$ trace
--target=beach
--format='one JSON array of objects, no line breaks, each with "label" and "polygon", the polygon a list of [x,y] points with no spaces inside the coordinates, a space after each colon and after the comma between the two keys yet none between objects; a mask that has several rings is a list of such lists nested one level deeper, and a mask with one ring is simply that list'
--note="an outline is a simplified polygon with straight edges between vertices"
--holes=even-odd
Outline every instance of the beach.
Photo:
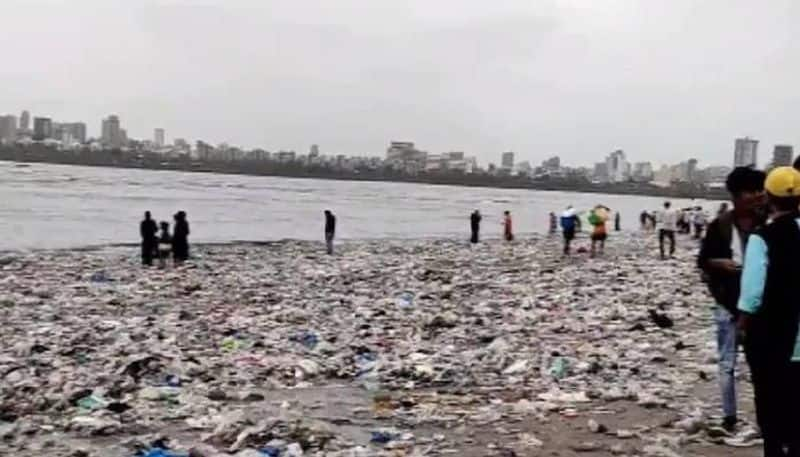
[{"label": "beach", "polygon": [[[545,455],[755,456],[761,452],[715,430],[720,418],[712,302],[695,266],[697,241],[680,236],[677,258],[661,262],[654,233],[611,232],[604,255],[591,259],[583,252],[563,259],[559,235],[524,235],[511,244],[490,238],[475,246],[453,238],[354,240],[338,243],[334,257],[325,255],[323,242],[297,241],[196,245],[189,263],[165,270],[141,268],[138,249],[129,247],[14,252],[0,255],[0,309],[3,346],[0,350],[0,453],[18,456],[127,456],[158,447],[198,456],[512,456]],[[743,420],[753,422],[751,391],[743,359],[739,371],[739,397]],[[573,247],[583,251],[589,242],[583,233]]]}]

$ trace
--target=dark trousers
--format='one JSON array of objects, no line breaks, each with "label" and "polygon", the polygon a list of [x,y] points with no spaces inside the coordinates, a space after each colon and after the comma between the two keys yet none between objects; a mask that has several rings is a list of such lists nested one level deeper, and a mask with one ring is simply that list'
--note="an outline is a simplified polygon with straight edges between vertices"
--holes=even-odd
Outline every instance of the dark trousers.
[{"label": "dark trousers", "polygon": [[673,230],[669,230],[661,229],[659,232],[659,244],[661,257],[664,258],[665,256],[665,239],[669,239],[670,243],[670,247],[669,251],[670,255],[674,255],[675,251],[675,233]]},{"label": "dark trousers", "polygon": [[789,410],[790,417],[787,423],[788,451],[787,457],[800,457],[800,387],[800,362],[792,362],[789,369],[790,379],[788,384],[791,406]]},{"label": "dark trousers", "polygon": [[479,230],[477,229],[472,229],[471,233],[471,237],[470,239],[471,243],[478,243],[479,241]]},{"label": "dark trousers", "polygon": [[334,251],[334,236],[335,236],[334,232],[326,232],[325,235],[327,254],[329,255],[333,255]]},{"label": "dark trousers", "polygon": [[157,240],[143,240],[141,244],[141,250],[142,264],[145,265],[150,266],[153,264],[153,260],[156,255],[157,244]]},{"label": "dark trousers", "polygon": [[564,244],[563,253],[566,255],[570,254],[571,247],[571,243],[575,236],[575,229],[574,228],[570,229],[563,229]]},{"label": "dark trousers", "polygon": [[757,421],[764,441],[764,457],[800,457],[800,392],[798,392],[798,382],[800,382],[800,363],[778,362],[771,360],[768,354],[748,348],[746,352],[748,363],[750,367],[754,391]]}]

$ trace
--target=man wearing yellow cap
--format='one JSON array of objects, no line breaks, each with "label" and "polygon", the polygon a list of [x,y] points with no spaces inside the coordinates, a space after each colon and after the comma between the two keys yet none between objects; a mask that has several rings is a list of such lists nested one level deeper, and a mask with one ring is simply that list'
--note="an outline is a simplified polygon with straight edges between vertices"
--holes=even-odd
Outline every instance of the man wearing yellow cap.
[{"label": "man wearing yellow cap", "polygon": [[800,172],[790,167],[779,167],[770,172],[765,182],[771,212],[769,223],[752,235],[747,244],[742,279],[742,288],[738,305],[740,312],[739,327],[744,337],[747,360],[750,366],[754,388],[757,419],[763,435],[765,456],[800,456],[800,412],[798,399],[800,376],[800,341],[798,337],[800,318],[800,299],[797,292],[797,283],[800,273]]}]

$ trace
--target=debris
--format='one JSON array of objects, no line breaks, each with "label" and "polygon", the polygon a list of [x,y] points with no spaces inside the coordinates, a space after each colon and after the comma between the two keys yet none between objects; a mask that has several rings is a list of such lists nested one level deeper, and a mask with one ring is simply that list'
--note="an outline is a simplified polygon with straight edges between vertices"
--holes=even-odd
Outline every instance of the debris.
[{"label": "debris", "polygon": [[[348,241],[332,257],[320,256],[318,244],[290,241],[256,245],[195,246],[193,259],[179,269],[145,269],[130,248],[20,253],[0,269],[1,337],[8,343],[0,349],[0,455],[133,455],[141,451],[205,456],[292,457],[325,455],[331,457],[457,455],[469,447],[480,449],[488,456],[550,453],[553,443],[575,443],[574,452],[632,454],[650,444],[681,454],[683,442],[705,447],[726,441],[733,447],[755,442],[705,433],[709,410],[719,408],[697,393],[701,373],[714,380],[716,351],[709,311],[697,306],[709,300],[688,253],[682,262],[662,262],[653,257],[654,240],[647,235],[620,233],[609,240],[605,257],[562,259],[559,238],[520,238],[513,247],[490,240],[471,248],[453,239]],[[645,417],[674,418],[658,432],[676,438],[678,445],[655,443],[644,425],[607,415],[644,410]],[[145,433],[177,434],[169,446],[158,446]],[[104,443],[128,443],[120,453],[104,453]],[[680,341],[670,330],[674,319],[681,324]],[[624,449],[611,444],[626,439]]]}]

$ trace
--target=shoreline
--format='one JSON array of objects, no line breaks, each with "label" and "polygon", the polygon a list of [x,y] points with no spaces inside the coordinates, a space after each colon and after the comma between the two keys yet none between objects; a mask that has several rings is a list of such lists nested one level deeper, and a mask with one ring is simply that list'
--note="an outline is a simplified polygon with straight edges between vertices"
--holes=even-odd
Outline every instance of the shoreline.
[{"label": "shoreline", "polygon": [[[324,248],[326,242],[322,235],[319,240],[313,240],[297,238],[280,238],[272,240],[243,240],[190,242],[190,248],[209,248],[249,246],[254,247],[277,248],[291,244]],[[139,249],[142,242],[110,242],[106,243],[47,248],[22,248],[0,249],[0,255],[29,254],[68,252],[96,252],[114,248]],[[356,244],[366,244],[382,242],[402,243],[429,242],[461,243],[465,245],[472,245],[469,240],[469,233],[460,238],[452,236],[441,235],[402,237],[339,238],[335,239],[335,246],[342,246]],[[510,246],[527,241],[536,241],[542,238],[556,237],[561,241],[562,235],[560,231],[552,233],[535,232],[515,232],[515,239]],[[482,236],[479,245],[487,243],[501,243],[505,245],[509,245],[501,235]],[[588,239],[590,232],[577,232],[575,240]],[[635,230],[623,230],[619,232],[610,231],[610,238],[615,234],[635,233]]]},{"label": "shoreline", "polygon": [[[108,157],[103,159],[89,160],[72,154],[49,150],[21,151],[0,147],[0,160],[16,163],[29,164],[39,163],[100,168],[113,168],[194,173],[275,177],[291,179],[315,179],[339,181],[372,182],[384,182],[481,188],[514,189],[548,192],[567,192],[593,194],[630,195],[655,197],[720,200],[729,198],[725,190],[700,189],[689,186],[681,188],[669,187],[663,188],[652,185],[632,183],[606,184],[579,183],[563,181],[534,181],[517,177],[501,177],[486,175],[433,174],[416,176],[406,175],[382,175],[374,173],[316,171],[312,170],[299,170],[279,164],[270,164],[268,168],[261,162],[248,163],[180,161],[167,162],[155,155],[148,162],[137,162],[136,153],[125,159],[108,160],[113,151],[104,151]],[[62,157],[54,158],[54,153],[60,153]]]}]

